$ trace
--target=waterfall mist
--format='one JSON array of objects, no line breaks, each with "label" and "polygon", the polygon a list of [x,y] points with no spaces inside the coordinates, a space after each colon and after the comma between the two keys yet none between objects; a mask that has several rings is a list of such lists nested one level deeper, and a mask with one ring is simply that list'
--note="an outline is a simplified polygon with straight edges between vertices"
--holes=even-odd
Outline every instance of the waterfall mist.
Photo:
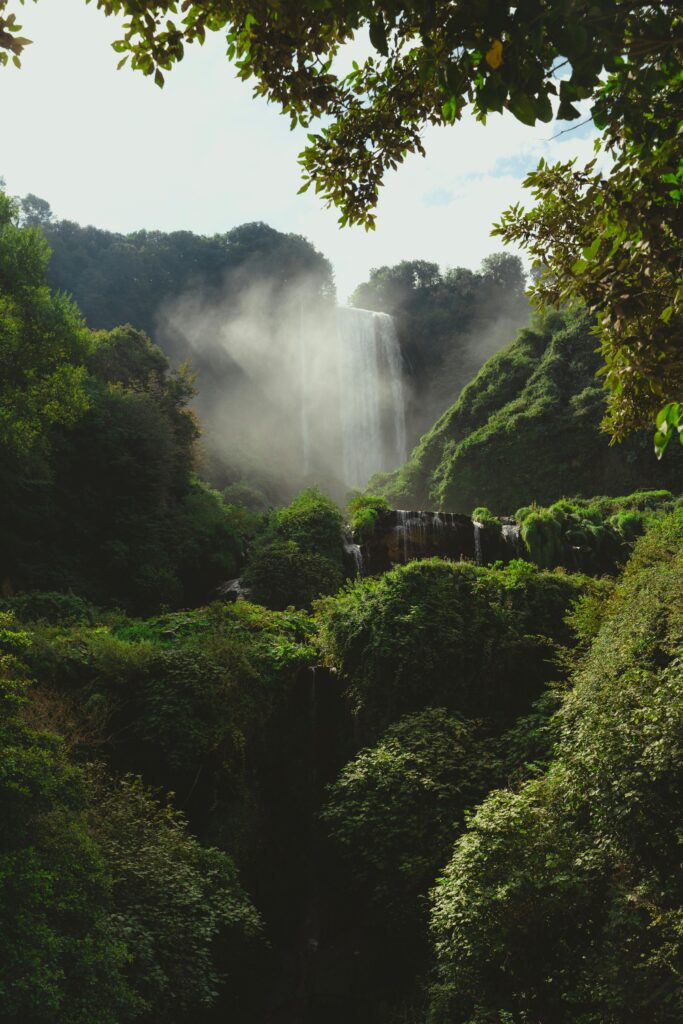
[{"label": "waterfall mist", "polygon": [[203,425],[204,470],[219,487],[241,478],[259,486],[271,501],[286,499],[305,486],[317,485],[341,501],[352,488],[363,488],[372,473],[399,465],[407,458],[402,357],[392,318],[385,314],[336,306],[330,296],[321,295],[316,283],[300,277],[283,288],[261,281],[246,280],[239,288],[233,280],[221,295],[192,291],[166,303],[159,314],[159,328],[174,339],[174,351],[186,353],[198,375],[197,410]]}]

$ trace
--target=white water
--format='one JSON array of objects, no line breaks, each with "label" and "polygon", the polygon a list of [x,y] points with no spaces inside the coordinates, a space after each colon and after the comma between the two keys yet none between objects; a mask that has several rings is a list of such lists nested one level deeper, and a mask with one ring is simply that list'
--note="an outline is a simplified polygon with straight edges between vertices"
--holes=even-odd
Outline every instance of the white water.
[{"label": "white water", "polygon": [[503,521],[502,526],[502,536],[505,544],[510,552],[510,558],[519,558],[521,554],[521,535],[519,525],[513,521]]},{"label": "white water", "polygon": [[360,545],[349,540],[344,540],[344,548],[346,552],[352,559],[355,565],[356,575],[363,576],[364,574],[364,567],[363,554]]},{"label": "white water", "polygon": [[338,307],[336,321],[339,358],[339,379],[344,480],[351,487],[364,488],[373,473],[396,467],[407,460],[402,360],[394,323],[390,315],[349,307]]}]

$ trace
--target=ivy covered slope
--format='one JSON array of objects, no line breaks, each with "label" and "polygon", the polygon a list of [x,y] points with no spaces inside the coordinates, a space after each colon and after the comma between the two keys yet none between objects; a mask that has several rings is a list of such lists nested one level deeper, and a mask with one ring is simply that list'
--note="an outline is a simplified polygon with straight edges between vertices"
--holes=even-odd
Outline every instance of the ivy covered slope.
[{"label": "ivy covered slope", "polygon": [[573,685],[556,717],[559,740],[549,767],[518,789],[493,791],[470,821],[432,895],[432,928],[437,968],[431,990],[430,1024],[501,1021],[551,1021],[555,1024],[624,1024],[629,1021],[671,1024],[681,1019],[680,967],[683,939],[680,909],[683,887],[680,850],[683,798],[681,775],[683,599],[683,512],[679,510],[655,524],[638,542],[623,578],[599,615],[584,617],[584,626],[599,625],[591,646],[574,673]]},{"label": "ivy covered slope", "polygon": [[514,342],[487,362],[457,400],[416,446],[408,463],[392,473],[372,478],[371,490],[384,494],[395,507],[427,507],[467,513],[482,504],[501,514],[512,513],[521,505],[550,504],[565,495],[623,494],[641,488],[668,488],[678,493],[683,485],[683,458],[677,450],[659,464],[653,455],[650,435],[646,431],[614,446],[599,428],[605,413],[606,392],[596,374],[600,365],[590,314],[580,311],[550,314],[535,322],[533,329],[522,330]]}]

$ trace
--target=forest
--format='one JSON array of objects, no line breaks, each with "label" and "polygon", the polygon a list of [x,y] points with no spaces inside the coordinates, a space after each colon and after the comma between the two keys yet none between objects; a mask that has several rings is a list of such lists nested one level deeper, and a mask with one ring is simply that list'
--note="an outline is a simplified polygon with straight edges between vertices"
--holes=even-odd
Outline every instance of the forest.
[{"label": "forest", "polygon": [[[304,236],[252,221],[209,236],[187,230],[118,232],[56,218],[46,198],[0,192],[0,1023],[30,1024],[679,1024],[683,1016],[683,405],[680,333],[682,298],[681,14],[668,4],[555,3],[444,5],[327,2],[297,13],[291,3],[96,3],[103,13],[128,17],[115,51],[161,85],[192,42],[222,31],[241,75],[297,121],[326,115],[299,159],[305,183],[339,208],[342,223],[373,225],[379,184],[420,142],[419,126],[439,122],[454,132],[466,102],[482,116],[504,109],[522,122],[568,119],[585,100],[613,160],[607,170],[542,162],[526,179],[537,205],[508,209],[493,233],[527,252],[492,251],[474,268],[406,258],[375,267],[342,304],[332,262]],[[322,61],[365,25],[374,54],[342,78]],[[29,60],[15,17],[0,0],[0,64]],[[553,93],[560,58],[573,69]],[[386,98],[399,101],[399,121],[387,115]]]}]

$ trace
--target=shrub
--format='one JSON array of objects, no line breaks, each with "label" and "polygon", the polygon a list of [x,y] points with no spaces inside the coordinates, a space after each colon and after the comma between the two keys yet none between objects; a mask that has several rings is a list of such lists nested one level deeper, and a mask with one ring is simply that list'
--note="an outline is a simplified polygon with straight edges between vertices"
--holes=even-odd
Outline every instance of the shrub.
[{"label": "shrub", "polygon": [[327,662],[344,677],[351,702],[372,735],[404,715],[430,705],[444,707],[451,713],[486,717],[501,727],[527,709],[556,671],[552,664],[555,642],[566,642],[570,635],[563,621],[571,601],[589,585],[585,579],[534,570],[532,565],[521,570],[516,562],[511,569],[478,568],[470,564],[430,559],[398,567],[379,578],[364,579],[318,604],[321,646]]},{"label": "shrub", "polygon": [[347,513],[349,520],[349,525],[356,540],[361,544],[368,542],[372,537],[381,516],[391,511],[390,506],[386,498],[380,496],[368,494],[357,494],[348,502]]},{"label": "shrub", "polygon": [[682,828],[683,786],[680,769],[683,716],[681,647],[683,643],[683,514],[662,519],[638,542],[622,582],[615,588],[590,651],[575,673],[574,685],[556,716],[558,743],[550,768],[517,791],[491,793],[472,820],[432,895],[432,924],[437,963],[429,1020],[435,1024],[464,1020],[534,1019],[565,1024],[614,1024],[644,1019],[655,1024],[675,1024],[682,1012],[676,966],[683,952],[680,907],[683,891],[679,839]]},{"label": "shrub", "polygon": [[2,995],[2,1019],[9,1024],[57,1020],[70,1024],[120,1024],[135,1018],[140,1004],[123,977],[128,948],[112,926],[111,886],[107,868],[86,827],[86,795],[80,771],[69,763],[59,738],[30,729],[23,718],[31,689],[16,653],[24,653],[31,641],[6,616],[0,640],[0,908],[0,991]]},{"label": "shrub", "polygon": [[271,608],[281,610],[291,605],[300,608],[308,608],[319,595],[336,593],[343,581],[343,572],[336,562],[320,554],[303,551],[295,541],[272,540],[256,546],[243,576],[243,583],[249,589],[252,599]]},{"label": "shrub", "polygon": [[374,906],[373,912],[380,927],[390,928],[398,922],[415,924],[423,914],[417,896],[427,888],[461,828],[464,812],[482,797],[494,781],[497,765],[489,743],[481,737],[475,724],[449,715],[444,709],[430,708],[405,717],[387,731],[374,747],[361,750],[330,787],[322,816],[327,828],[350,862],[354,886],[359,884]]},{"label": "shrub", "polygon": [[204,848],[189,834],[184,818],[169,806],[159,804],[137,778],[129,776],[116,783],[107,781],[100,771],[90,771],[90,831],[112,877],[112,932],[131,952],[125,975],[144,1008],[141,1017],[146,1021],[190,1022],[200,1020],[221,994],[221,1006],[231,1005],[234,1010],[246,996],[240,976],[261,931],[259,918],[242,889],[232,860],[218,849]]},{"label": "shrub", "polygon": [[485,528],[491,529],[496,531],[500,531],[502,524],[500,519],[496,516],[487,508],[482,506],[474,509],[471,514],[471,518]]},{"label": "shrub", "polygon": [[302,492],[286,507],[274,513],[272,527],[276,536],[281,539],[295,542],[303,552],[320,555],[341,566],[342,558],[342,516],[338,507],[328,498],[314,488]]}]

